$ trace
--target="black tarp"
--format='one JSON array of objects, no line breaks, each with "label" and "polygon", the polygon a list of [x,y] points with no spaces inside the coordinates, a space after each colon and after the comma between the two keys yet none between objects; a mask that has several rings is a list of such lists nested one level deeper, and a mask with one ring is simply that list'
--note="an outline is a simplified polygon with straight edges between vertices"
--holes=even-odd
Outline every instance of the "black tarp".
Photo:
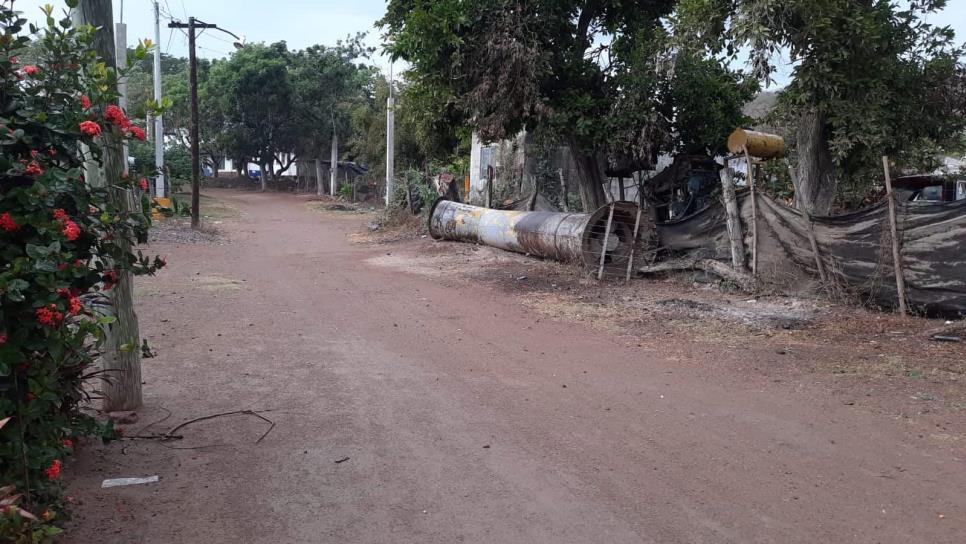
[{"label": "black tarp", "polygon": [[[955,202],[936,203],[911,202],[898,204],[897,213],[903,273],[906,282],[908,302],[913,309],[929,314],[957,317],[966,315],[966,199]],[[877,305],[894,307],[898,299],[893,268],[887,205],[882,203],[850,214],[811,218],[822,261],[833,282]],[[789,263],[813,276],[818,275],[808,236],[807,224],[801,212],[763,195],[758,197],[759,271],[787,270]],[[657,225],[662,246],[677,251],[699,251],[706,257],[731,261],[723,206],[717,203],[680,220]],[[746,247],[751,248],[751,201],[746,193],[739,197]],[[771,274],[768,279],[775,283],[798,281],[799,277],[784,272]]]}]

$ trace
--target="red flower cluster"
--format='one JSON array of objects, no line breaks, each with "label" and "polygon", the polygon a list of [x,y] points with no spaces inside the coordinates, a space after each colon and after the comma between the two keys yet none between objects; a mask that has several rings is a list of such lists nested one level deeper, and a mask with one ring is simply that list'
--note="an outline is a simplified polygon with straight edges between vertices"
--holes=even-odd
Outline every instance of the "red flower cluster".
[{"label": "red flower cluster", "polygon": [[121,108],[117,105],[111,104],[106,107],[104,117],[107,121],[125,130],[129,128],[131,123]]},{"label": "red flower cluster", "polygon": [[80,227],[73,221],[68,219],[64,222],[63,233],[69,241],[73,241],[77,239],[80,235],[81,231]]},{"label": "red flower cluster", "polygon": [[58,208],[53,211],[53,218],[62,224],[62,232],[69,241],[74,241],[79,237],[82,231],[78,225],[74,221],[70,219],[67,213],[62,208]]},{"label": "red flower cluster", "polygon": [[23,68],[24,73],[30,76],[34,76],[40,72],[40,69],[35,65],[25,65]]},{"label": "red flower cluster", "polygon": [[2,345],[6,343],[8,339],[8,338],[7,334],[0,334],[0,345]]},{"label": "red flower cluster", "polygon": [[57,291],[58,295],[68,299],[68,310],[70,315],[77,315],[83,310],[83,304],[81,300],[78,296],[79,292],[77,289],[59,288]]},{"label": "red flower cluster", "polygon": [[11,232],[16,230],[20,227],[14,220],[9,212],[5,212],[0,215],[0,226],[4,231]]},{"label": "red flower cluster", "polygon": [[84,121],[79,124],[80,131],[90,136],[97,136],[101,134],[101,128],[96,122],[92,121]]},{"label": "red flower cluster", "polygon": [[26,167],[24,171],[26,174],[34,176],[39,176],[44,173],[44,169],[36,160],[32,160]]},{"label": "red flower cluster", "polygon": [[83,109],[90,109],[92,105],[90,98],[86,95],[81,95],[80,100],[81,106],[82,104]]},{"label": "red flower cluster", "polygon": [[62,463],[59,459],[55,459],[51,464],[44,472],[48,479],[53,480],[59,477],[61,470]]},{"label": "red flower cluster", "polygon": [[57,310],[56,304],[49,304],[48,306],[36,309],[36,316],[37,322],[43,325],[54,327],[58,326],[63,320],[63,314]]},{"label": "red flower cluster", "polygon": [[69,300],[69,313],[72,315],[76,315],[80,314],[83,308],[82,302],[80,298],[73,295]]},{"label": "red flower cluster", "polygon": [[69,438],[66,438],[62,440],[63,445],[69,448],[73,448],[74,444],[73,440]]},{"label": "red flower cluster", "polygon": [[142,191],[147,191],[149,187],[149,184],[147,178],[143,177],[141,177],[139,181],[139,187],[140,187]]},{"label": "red flower cluster", "polygon": [[137,126],[131,125],[128,132],[130,136],[140,140],[146,140],[146,135],[144,130]]}]

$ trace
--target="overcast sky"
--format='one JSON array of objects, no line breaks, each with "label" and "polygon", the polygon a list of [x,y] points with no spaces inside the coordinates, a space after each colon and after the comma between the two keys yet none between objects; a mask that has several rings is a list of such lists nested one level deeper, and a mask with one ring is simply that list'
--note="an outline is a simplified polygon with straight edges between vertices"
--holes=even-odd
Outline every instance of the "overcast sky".
[{"label": "overcast sky", "polygon": [[[161,45],[163,51],[178,56],[187,56],[187,37],[182,31],[169,29],[165,26],[170,18],[186,21],[189,15],[209,23],[213,23],[243,37],[250,42],[272,42],[284,40],[295,50],[316,44],[330,45],[350,34],[367,31],[369,44],[377,47],[381,44],[380,33],[373,23],[384,14],[385,1],[374,0],[160,0],[162,15]],[[115,22],[120,21],[123,5],[123,20],[128,26],[128,39],[133,44],[140,38],[153,38],[153,0],[114,0]],[[935,24],[947,24],[955,28],[959,41],[966,41],[966,0],[949,0],[946,10],[929,21]],[[232,49],[230,36],[214,31],[207,31],[200,36],[197,43],[199,56],[211,58],[227,56]],[[60,11],[64,9],[63,0],[15,0],[15,6],[33,19],[39,14],[39,7],[50,2]],[[388,58],[376,56],[372,63],[388,70]],[[780,74],[778,80],[786,79],[788,75]],[[781,72],[788,73],[787,67]]]}]

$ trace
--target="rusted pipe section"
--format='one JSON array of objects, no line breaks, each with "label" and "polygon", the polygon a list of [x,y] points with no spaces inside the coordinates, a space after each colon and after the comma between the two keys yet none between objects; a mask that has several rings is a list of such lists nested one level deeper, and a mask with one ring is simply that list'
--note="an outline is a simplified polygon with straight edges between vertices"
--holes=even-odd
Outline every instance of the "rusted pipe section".
[{"label": "rusted pipe section", "polygon": [[590,214],[534,211],[495,210],[440,199],[434,204],[429,221],[429,233],[435,239],[477,243],[509,251],[565,262],[581,263],[590,269],[598,269],[605,238],[608,247],[604,259],[607,270],[618,270],[626,267],[634,242],[634,228],[638,205],[628,202],[614,202],[614,213],[608,237],[607,226],[611,205],[609,204]]}]

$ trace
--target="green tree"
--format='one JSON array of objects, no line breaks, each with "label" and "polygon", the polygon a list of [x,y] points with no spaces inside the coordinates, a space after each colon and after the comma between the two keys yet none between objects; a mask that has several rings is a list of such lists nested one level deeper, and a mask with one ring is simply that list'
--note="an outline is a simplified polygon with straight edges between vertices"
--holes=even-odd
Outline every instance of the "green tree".
[{"label": "green tree", "polygon": [[297,101],[290,71],[292,57],[284,41],[269,45],[253,44],[236,51],[228,60],[212,65],[208,87],[212,105],[223,117],[222,129],[227,137],[226,152],[234,158],[253,158],[262,167],[262,190],[269,176],[276,182],[279,176],[294,160],[299,136],[300,120],[297,108],[292,107]]},{"label": "green tree", "polygon": [[409,78],[413,109],[429,115],[415,126],[433,135],[453,135],[453,127],[467,125],[478,131],[484,140],[494,141],[512,136],[521,130],[547,130],[569,146],[580,174],[579,189],[585,210],[604,204],[603,175],[626,175],[653,165],[659,152],[713,151],[743,118],[740,107],[757,87],[701,48],[673,47],[666,28],[677,2],[673,0],[546,0],[524,3],[508,0],[481,2],[414,0],[391,0],[381,24],[385,29],[390,53],[411,63]]},{"label": "green tree", "polygon": [[[581,176],[580,195],[586,209],[597,207],[605,201],[603,189],[604,159],[612,133],[614,109],[629,92],[620,83],[632,80],[626,72],[642,68],[625,56],[641,51],[637,44],[650,42],[660,34],[663,19],[670,15],[674,0],[594,0],[576,1],[543,0],[525,3],[509,0],[463,2],[459,0],[391,0],[381,24],[385,29],[390,53],[411,63],[411,83],[433,98],[437,109],[469,122],[485,140],[499,140],[526,128],[552,125],[569,145]],[[650,162],[652,157],[635,151],[628,159],[640,166]]]},{"label": "green tree", "polygon": [[[468,154],[467,146],[461,143],[469,141],[469,131],[458,130],[454,124],[441,118],[439,110],[432,107],[432,103],[406,82],[396,82],[394,91],[395,99],[395,161],[398,169],[413,169],[424,171],[432,163],[451,163]],[[369,176],[382,180],[385,174],[387,101],[389,94],[389,84],[384,74],[375,72],[371,76],[372,95],[356,105],[352,112],[352,128],[351,137],[347,144],[349,157],[369,167]]]},{"label": "green tree", "polygon": [[685,42],[701,41],[734,57],[747,46],[755,76],[768,81],[775,72],[775,60],[785,51],[794,63],[793,79],[780,97],[780,110],[794,118],[798,176],[805,206],[814,213],[829,214],[840,183],[876,164],[883,153],[909,161],[925,148],[934,149],[959,139],[966,122],[966,89],[962,62],[963,48],[956,45],[952,28],[927,24],[926,17],[946,7],[946,0],[919,0],[902,4],[884,0],[683,0],[677,29]]},{"label": "green tree", "polygon": [[352,129],[352,113],[360,105],[371,99],[374,91],[372,85],[375,68],[357,62],[370,54],[373,50],[363,44],[364,34],[359,34],[333,46],[316,45],[297,52],[292,55],[293,68],[291,73],[295,104],[300,122],[298,141],[299,153],[305,156],[319,158],[328,156],[325,151],[331,149],[332,139],[343,142],[350,137]]}]

